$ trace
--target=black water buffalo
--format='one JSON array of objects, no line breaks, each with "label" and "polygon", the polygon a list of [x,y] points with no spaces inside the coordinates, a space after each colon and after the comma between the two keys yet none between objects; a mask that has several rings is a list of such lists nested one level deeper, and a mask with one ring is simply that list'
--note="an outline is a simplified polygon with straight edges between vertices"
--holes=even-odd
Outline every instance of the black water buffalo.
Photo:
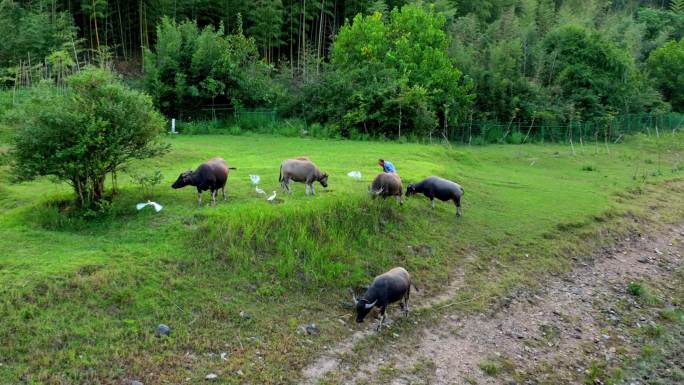
[{"label": "black water buffalo", "polygon": [[402,197],[402,185],[401,178],[395,173],[382,172],[376,176],[368,190],[369,194],[374,197],[382,196],[384,198],[392,196],[396,196],[400,204],[403,204]]},{"label": "black water buffalo", "polygon": [[227,181],[229,169],[236,169],[232,167],[229,168],[224,159],[217,157],[209,160],[203,163],[194,171],[191,170],[181,173],[176,181],[172,184],[172,188],[177,189],[190,185],[196,187],[198,192],[198,205],[201,206],[202,200],[202,191],[211,190],[212,205],[216,205],[216,193],[220,188],[224,200],[226,199],[225,188]]},{"label": "black water buffalo", "polygon": [[358,300],[352,292],[354,305],[356,307],[357,315],[356,322],[361,323],[373,307],[380,308],[381,319],[377,329],[381,328],[386,318],[386,308],[390,304],[401,300],[400,305],[405,314],[409,312],[408,303],[410,294],[411,280],[409,273],[403,267],[396,267],[387,272],[380,275],[375,278],[371,285]]},{"label": "black water buffalo", "polygon": [[432,208],[434,208],[434,199],[436,198],[442,201],[446,201],[453,200],[457,208],[456,215],[461,217],[461,198],[465,190],[457,183],[435,176],[431,176],[416,184],[409,184],[406,191],[406,196],[410,196],[418,193],[422,193],[431,200]]}]

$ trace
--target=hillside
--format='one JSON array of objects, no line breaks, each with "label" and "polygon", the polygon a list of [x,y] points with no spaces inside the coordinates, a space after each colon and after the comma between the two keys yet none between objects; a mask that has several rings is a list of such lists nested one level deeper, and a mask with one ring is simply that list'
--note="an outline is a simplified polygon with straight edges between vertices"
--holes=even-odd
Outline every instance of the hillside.
[{"label": "hillside", "polygon": [[[616,235],[635,229],[635,220],[647,219],[654,210],[666,210],[672,220],[682,217],[667,195],[681,196],[680,184],[663,185],[663,181],[681,178],[682,136],[634,137],[619,145],[576,147],[574,156],[569,146],[547,145],[467,147],[256,136],[168,136],[173,151],[161,158],[132,164],[128,173],[162,172],[162,182],[144,193],[125,173],[119,177],[119,195],[106,215],[92,220],[65,210],[65,200],[72,199],[68,187],[45,180],[13,185],[7,164],[0,168],[0,320],[0,383],[11,383],[22,377],[29,383],[115,383],[134,378],[147,383],[196,383],[210,373],[218,373],[221,383],[295,383],[301,369],[323,348],[357,330],[373,327],[368,324],[355,325],[348,317],[349,287],[360,287],[391,266],[402,265],[412,272],[424,298],[446,290],[457,267],[466,272],[463,287],[453,298],[462,312],[483,309],[514,288],[538,284],[549,275],[569,270],[573,258],[613,243]],[[456,220],[452,204],[440,204],[431,212],[427,198],[411,197],[400,208],[394,200],[372,201],[366,191],[380,157],[392,160],[406,184],[434,174],[457,180],[465,188],[463,216]],[[194,189],[172,190],[169,186],[180,173],[217,154],[237,168],[229,176],[227,203],[220,201],[217,207],[197,207]],[[293,156],[308,156],[330,175],[329,188],[317,187],[317,197],[305,197],[303,185],[296,185],[292,197],[281,192],[277,182],[279,161]],[[276,205],[255,193],[248,174],[261,175],[261,189],[279,194]],[[134,205],[149,198],[164,205],[162,212],[136,211]],[[161,322],[172,327],[169,338],[155,338],[155,328]],[[308,336],[300,327],[314,322],[320,333]],[[355,169],[363,173],[360,183],[345,175]],[[428,308],[415,313],[416,321],[431,313]]]}]

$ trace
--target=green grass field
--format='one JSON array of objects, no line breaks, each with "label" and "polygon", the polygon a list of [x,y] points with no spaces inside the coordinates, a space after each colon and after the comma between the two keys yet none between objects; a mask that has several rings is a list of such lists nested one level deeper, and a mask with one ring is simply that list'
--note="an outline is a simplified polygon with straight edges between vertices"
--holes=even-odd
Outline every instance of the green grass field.
[{"label": "green grass field", "polygon": [[[349,300],[348,288],[366,284],[377,274],[397,265],[406,266],[425,295],[442,290],[457,267],[466,269],[466,289],[458,293],[456,300],[472,299],[462,310],[482,309],[506,291],[570,268],[571,258],[612,240],[611,233],[635,218],[647,218],[650,210],[665,208],[681,219],[683,135],[630,138],[622,145],[576,146],[545,145],[468,147],[304,139],[248,135],[240,136],[180,136],[168,138],[173,150],[162,158],[131,164],[131,171],[163,173],[163,182],[145,193],[124,174],[120,176],[120,190],[108,215],[88,220],[69,212],[69,186],[52,183],[48,178],[25,184],[12,184],[8,165],[0,167],[0,383],[16,383],[23,374],[29,384],[119,383],[126,379],[139,379],[146,383],[196,383],[210,372],[219,374],[220,383],[290,383],[313,354],[359,327],[353,323],[342,325],[337,319],[351,312],[340,303]],[[458,181],[464,186],[463,217],[457,220],[453,204],[439,203],[433,212],[426,197],[409,197],[401,208],[394,200],[372,201],[365,190],[379,168],[376,163],[380,157],[394,161],[405,184],[435,174]],[[171,190],[170,185],[179,173],[212,156],[222,156],[233,167],[228,184],[228,200],[213,207],[197,207],[195,189]],[[317,197],[304,197],[304,185],[297,184],[291,197],[281,192],[277,182],[280,160],[307,155],[331,176],[328,189],[317,186]],[[248,174],[261,175],[260,187],[269,192],[277,190],[281,203],[271,204],[255,193]],[[136,211],[134,205],[149,198],[165,206],[162,212]],[[299,335],[298,327],[313,322],[320,326],[320,336]],[[156,324],[166,323],[173,329],[170,338],[154,337]],[[413,253],[408,246],[429,245],[434,253]],[[364,173],[360,183],[345,175],[354,169]]]}]

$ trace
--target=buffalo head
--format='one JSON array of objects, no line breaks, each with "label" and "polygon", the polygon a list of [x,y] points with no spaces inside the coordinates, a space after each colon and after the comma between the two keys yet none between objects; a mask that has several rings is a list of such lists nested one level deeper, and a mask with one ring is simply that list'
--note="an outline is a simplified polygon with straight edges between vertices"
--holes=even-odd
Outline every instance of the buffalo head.
[{"label": "buffalo head", "polygon": [[319,178],[319,182],[323,187],[327,187],[328,185],[328,175],[329,174],[325,173]]},{"label": "buffalo head", "polygon": [[356,309],[357,314],[356,323],[362,323],[365,317],[376,304],[377,300],[370,303],[366,299],[362,299],[358,300],[352,292],[353,298],[353,302]]},{"label": "buffalo head", "polygon": [[413,184],[409,184],[407,187],[405,196],[410,196],[416,194],[416,190],[414,185]]},{"label": "buffalo head", "polygon": [[173,183],[171,187],[175,189],[181,188],[191,184],[192,182],[192,171],[190,170],[184,172],[180,174],[176,181]]}]

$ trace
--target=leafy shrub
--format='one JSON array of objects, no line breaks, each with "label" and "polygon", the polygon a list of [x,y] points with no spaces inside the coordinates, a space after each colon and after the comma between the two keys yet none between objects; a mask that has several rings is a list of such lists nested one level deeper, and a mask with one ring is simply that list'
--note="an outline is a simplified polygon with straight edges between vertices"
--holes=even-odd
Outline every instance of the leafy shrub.
[{"label": "leafy shrub", "polygon": [[649,57],[647,63],[651,76],[654,80],[658,89],[661,91],[666,100],[670,102],[674,110],[680,111],[684,110],[684,76],[681,75],[684,73],[684,39],[677,41],[671,41],[653,51]]},{"label": "leafy shrub", "polygon": [[144,198],[148,198],[153,187],[161,183],[163,176],[161,170],[156,170],[152,172],[138,171],[131,170],[127,172],[131,178],[139,187],[142,193]]},{"label": "leafy shrub", "polygon": [[137,91],[128,89],[111,73],[104,70],[90,68],[67,79],[68,88],[63,96],[48,91],[35,93],[30,101],[22,104],[9,115],[10,122],[17,127],[12,154],[15,160],[13,172],[18,180],[31,180],[39,176],[52,176],[71,185],[81,207],[92,210],[104,208],[105,177],[109,174],[115,174],[128,160],[149,158],[165,152],[168,147],[159,142],[158,137],[164,126],[164,119],[153,107],[149,97]]},{"label": "leafy shrub", "polygon": [[636,297],[642,297],[646,295],[646,291],[643,287],[643,286],[639,284],[634,282],[630,282],[627,287],[627,289],[628,293]]},{"label": "leafy shrub", "polygon": [[225,122],[218,120],[199,120],[197,121],[181,122],[177,124],[178,129],[180,133],[191,135],[212,134],[217,134],[226,133],[225,126]]},{"label": "leafy shrub", "polygon": [[343,129],[341,133],[346,136],[364,137],[384,135],[397,138],[401,126],[403,135],[413,132],[425,137],[436,128],[441,120],[455,121],[472,100],[471,86],[453,64],[447,53],[448,41],[443,28],[446,21],[444,15],[431,8],[408,4],[391,12],[387,20],[379,13],[367,16],[357,15],[352,22],[342,27],[331,49],[330,64],[321,76],[304,86],[300,113],[313,121],[338,123]]},{"label": "leafy shrub", "polygon": [[497,376],[499,372],[499,368],[498,364],[492,361],[485,361],[479,364],[480,368],[486,375],[494,377]]},{"label": "leafy shrub", "polygon": [[509,143],[516,144],[521,144],[524,138],[524,134],[518,131],[514,131],[514,132],[510,134],[509,139]]},{"label": "leafy shrub", "polygon": [[240,135],[242,134],[242,130],[240,126],[238,125],[231,125],[229,128],[229,133],[232,135]]}]

